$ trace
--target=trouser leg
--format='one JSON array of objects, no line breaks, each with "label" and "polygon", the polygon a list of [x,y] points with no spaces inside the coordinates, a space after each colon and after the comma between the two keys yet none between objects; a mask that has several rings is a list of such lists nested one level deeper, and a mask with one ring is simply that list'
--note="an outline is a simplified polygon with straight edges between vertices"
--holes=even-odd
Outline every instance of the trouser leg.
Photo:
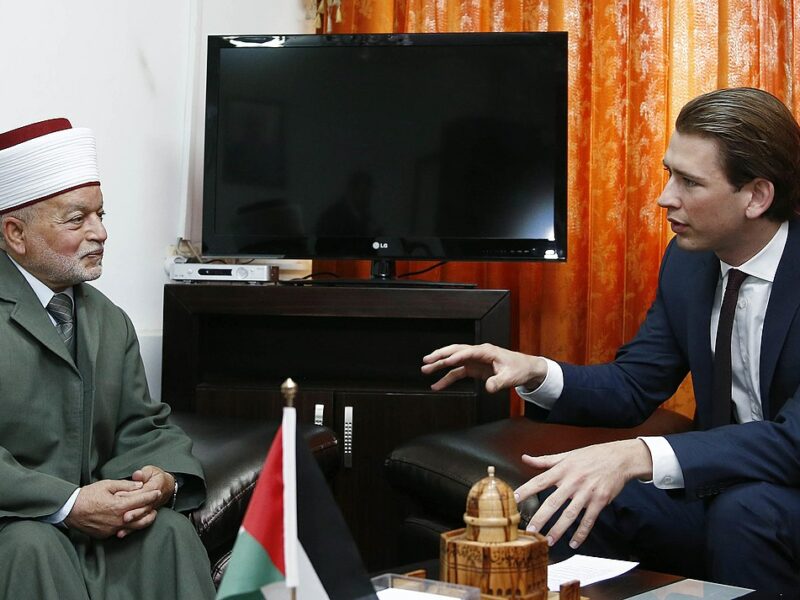
[{"label": "trouser leg", "polygon": [[[638,560],[644,568],[765,591],[795,594],[800,590],[800,490],[762,482],[748,483],[732,487],[705,501],[687,501],[681,491],[669,492],[635,481],[627,484],[620,495],[601,513],[591,534],[577,552],[605,557]],[[576,553],[567,546],[575,529],[574,525],[551,550],[556,559]],[[558,514],[544,528],[545,534],[557,518]]]},{"label": "trouser leg", "polygon": [[22,520],[8,523],[0,531],[0,590],[2,598],[28,598],[40,600],[89,600],[79,561],[75,550],[65,533],[53,525],[37,521]]},{"label": "trouser leg", "polygon": [[796,594],[800,593],[800,490],[762,482],[737,485],[727,489],[710,502],[707,513],[708,578],[723,583],[756,589],[760,591]]},{"label": "trouser leg", "polygon": [[[705,571],[704,503],[700,501],[687,501],[681,493],[671,493],[637,481],[630,481],[622,491],[600,514],[587,540],[576,550],[569,549],[568,544],[577,526],[576,522],[550,551],[555,560],[567,557],[575,553],[638,561],[643,568],[697,578],[703,578]],[[560,515],[559,510],[541,532],[546,533]],[[553,490],[548,490],[539,496],[551,494]]]},{"label": "trouser leg", "polygon": [[193,600],[214,599],[215,591],[211,578],[209,560],[196,532],[188,518],[169,509],[161,508],[153,524],[146,529],[134,532],[122,539],[110,538],[93,546],[94,558],[86,556],[87,583],[93,593],[102,591],[107,600]]},{"label": "trouser leg", "polygon": [[194,600],[213,599],[215,594],[208,557],[194,527],[186,517],[169,509],[161,508],[152,525],[122,538],[109,538],[100,542],[90,542],[81,548],[87,586],[93,599],[116,600]]}]

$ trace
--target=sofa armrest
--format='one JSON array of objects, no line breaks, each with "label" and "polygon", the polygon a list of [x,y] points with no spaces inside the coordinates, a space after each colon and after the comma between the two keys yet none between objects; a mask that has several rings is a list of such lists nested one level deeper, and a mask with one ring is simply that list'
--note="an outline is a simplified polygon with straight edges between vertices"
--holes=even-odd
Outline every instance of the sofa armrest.
[{"label": "sofa armrest", "polygon": [[[203,465],[206,483],[206,500],[203,505],[191,512],[190,516],[207,551],[212,565],[224,559],[233,545],[270,445],[281,422],[204,416],[191,413],[178,412],[171,415],[170,420],[183,429],[193,441],[193,453]],[[330,478],[339,465],[338,442],[332,431],[325,427],[298,423],[298,434],[304,438],[324,474]]]},{"label": "sofa armrest", "polygon": [[[558,453],[593,444],[632,438],[642,435],[662,435],[691,429],[692,421],[672,411],[660,408],[646,421],[637,427],[624,429],[573,426],[546,423],[523,417],[509,418],[457,431],[422,436],[405,443],[392,451],[386,461],[387,476],[394,487],[410,498],[426,517],[436,516],[450,523],[459,523],[463,514],[468,491],[475,482],[486,476],[487,465],[495,466],[496,474],[514,489],[535,475],[535,471],[521,462],[521,455],[525,453],[536,455]],[[537,498],[528,498],[520,507],[523,523],[527,523],[539,505]]]}]

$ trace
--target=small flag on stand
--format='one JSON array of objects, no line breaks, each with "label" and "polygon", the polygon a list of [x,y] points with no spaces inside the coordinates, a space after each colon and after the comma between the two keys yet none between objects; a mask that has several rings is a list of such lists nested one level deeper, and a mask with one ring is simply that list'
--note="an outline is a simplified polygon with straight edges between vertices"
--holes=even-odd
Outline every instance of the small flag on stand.
[{"label": "small flag on stand", "polygon": [[299,600],[352,600],[377,598],[352,538],[323,476],[305,443],[296,435],[296,414],[294,408],[288,407],[284,409],[282,424],[271,445],[236,541],[230,561],[217,594],[217,600],[280,600],[295,597]]}]

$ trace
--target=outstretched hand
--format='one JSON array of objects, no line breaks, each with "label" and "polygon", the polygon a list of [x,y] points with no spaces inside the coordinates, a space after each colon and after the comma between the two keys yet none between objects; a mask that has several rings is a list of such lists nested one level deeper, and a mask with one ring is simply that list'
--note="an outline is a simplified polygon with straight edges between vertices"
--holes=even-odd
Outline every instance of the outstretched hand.
[{"label": "outstretched hand", "polygon": [[[518,502],[553,486],[557,488],[541,505],[529,522],[527,529],[543,533],[551,546],[559,540],[573,523],[580,518],[579,525],[569,543],[571,548],[576,549],[586,540],[595,523],[600,512],[620,493],[627,482],[635,478],[648,479],[652,478],[652,459],[645,443],[637,439],[633,439],[590,446],[563,453],[538,457],[523,455],[522,459],[524,463],[538,470],[544,470],[517,489],[515,493]],[[561,515],[548,532],[542,532],[542,528],[562,506],[566,506]]]},{"label": "outstretched hand", "polygon": [[439,391],[466,377],[484,380],[487,392],[493,393],[523,384],[530,389],[538,387],[547,373],[547,365],[541,357],[532,356],[498,347],[491,344],[470,345],[454,344],[436,350],[423,358],[422,373],[427,375],[446,368],[450,369],[443,377],[430,387],[434,390]]}]

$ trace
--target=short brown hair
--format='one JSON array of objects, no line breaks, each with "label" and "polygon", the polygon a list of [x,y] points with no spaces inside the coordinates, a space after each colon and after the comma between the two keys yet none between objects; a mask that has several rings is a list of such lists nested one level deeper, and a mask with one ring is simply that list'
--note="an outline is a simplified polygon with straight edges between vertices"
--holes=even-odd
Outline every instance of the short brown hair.
[{"label": "short brown hair", "polygon": [[679,133],[697,135],[712,139],[717,143],[722,168],[731,184],[737,189],[756,178],[762,178],[772,182],[775,192],[773,203],[763,216],[781,222],[796,217],[800,212],[800,127],[790,111],[778,98],[767,92],[753,88],[742,87],[717,90],[697,97],[684,106],[676,120],[676,129]]}]

